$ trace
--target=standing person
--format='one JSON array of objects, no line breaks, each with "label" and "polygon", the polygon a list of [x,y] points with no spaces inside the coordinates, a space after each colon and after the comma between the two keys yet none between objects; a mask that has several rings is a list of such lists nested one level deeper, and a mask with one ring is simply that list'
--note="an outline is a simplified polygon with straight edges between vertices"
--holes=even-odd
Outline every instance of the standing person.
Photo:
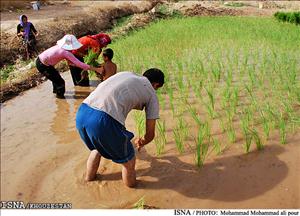
[{"label": "standing person", "polygon": [[101,156],[111,160],[122,165],[122,179],[126,186],[130,187],[134,187],[136,183],[135,161],[136,161],[134,148],[130,140],[134,137],[134,134],[126,130],[125,125],[125,120],[129,112],[133,109],[141,110],[145,109],[146,117],[146,132],[144,136],[135,140],[135,144],[138,150],[153,140],[155,135],[155,125],[156,121],[159,117],[159,102],[155,90],[163,86],[164,82],[164,75],[162,71],[155,68],[148,70],[141,76],[131,72],[119,72],[105,81],[99,84],[97,88],[85,99],[79,108],[76,117],[76,127],[82,139],[91,152],[87,162],[86,181],[94,180],[100,163]]},{"label": "standing person", "polygon": [[[100,34],[93,35],[89,35],[79,38],[78,41],[83,45],[80,49],[72,51],[72,52],[77,59],[83,62],[83,57],[87,55],[89,50],[91,50],[96,53],[95,59],[96,57],[97,59],[102,50],[102,48],[104,48],[109,44],[111,43],[111,39],[108,35],[103,33],[98,33]],[[83,73],[83,70],[73,65],[69,65],[74,85],[85,86],[89,86],[89,80],[88,73]]]},{"label": "standing person", "polygon": [[105,80],[109,78],[111,76],[115,74],[116,74],[117,70],[117,66],[116,64],[112,62],[112,60],[114,53],[112,49],[108,48],[104,50],[102,54],[102,57],[104,61],[104,63],[101,68],[102,68],[102,73],[101,71],[100,78],[101,80]]},{"label": "standing person", "polygon": [[25,46],[26,51],[26,55],[27,61],[31,56],[32,58],[34,54],[37,53],[36,48],[36,36],[38,36],[38,32],[35,28],[33,24],[30,22],[28,22],[28,19],[26,15],[21,15],[19,18],[20,22],[17,27],[17,35],[18,37],[22,37],[22,42],[24,47]]},{"label": "standing person", "polygon": [[52,81],[53,87],[53,93],[56,93],[56,98],[64,98],[65,88],[65,82],[58,72],[54,67],[57,63],[63,60],[67,60],[78,67],[87,70],[93,70],[100,73],[101,69],[100,68],[96,68],[79,61],[70,51],[75,50],[83,46],[78,41],[74,35],[66,35],[58,41],[56,45],[46,50],[39,55],[36,61],[36,66],[39,72],[46,76],[50,80]]}]

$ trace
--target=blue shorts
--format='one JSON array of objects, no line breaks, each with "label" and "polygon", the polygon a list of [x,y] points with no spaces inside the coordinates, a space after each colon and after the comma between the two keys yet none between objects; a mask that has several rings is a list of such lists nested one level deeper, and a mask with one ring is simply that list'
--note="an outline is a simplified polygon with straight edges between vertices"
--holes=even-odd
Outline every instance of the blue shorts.
[{"label": "blue shorts", "polygon": [[134,134],[126,130],[124,126],[105,112],[92,108],[86,104],[82,103],[77,113],[76,118],[76,127],[82,139],[86,145],[91,151],[96,149],[103,157],[111,160],[117,163],[123,163],[127,162],[133,158],[135,154],[133,146],[131,140],[134,136]]}]

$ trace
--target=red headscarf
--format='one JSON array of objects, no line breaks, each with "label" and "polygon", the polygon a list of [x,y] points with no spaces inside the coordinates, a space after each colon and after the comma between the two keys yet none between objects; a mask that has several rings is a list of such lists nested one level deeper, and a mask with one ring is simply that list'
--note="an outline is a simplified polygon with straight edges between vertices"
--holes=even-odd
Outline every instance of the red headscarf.
[{"label": "red headscarf", "polygon": [[92,38],[98,41],[99,42],[101,47],[103,47],[111,43],[111,37],[110,39],[109,35],[103,33],[99,33],[99,34],[89,36]]}]

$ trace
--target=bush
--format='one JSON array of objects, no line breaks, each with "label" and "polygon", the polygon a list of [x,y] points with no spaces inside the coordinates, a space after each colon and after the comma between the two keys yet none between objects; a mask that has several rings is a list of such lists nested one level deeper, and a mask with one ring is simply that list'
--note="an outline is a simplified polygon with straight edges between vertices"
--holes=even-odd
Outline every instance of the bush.
[{"label": "bush", "polygon": [[279,21],[288,22],[298,25],[300,24],[300,12],[276,12],[274,15],[275,18]]}]

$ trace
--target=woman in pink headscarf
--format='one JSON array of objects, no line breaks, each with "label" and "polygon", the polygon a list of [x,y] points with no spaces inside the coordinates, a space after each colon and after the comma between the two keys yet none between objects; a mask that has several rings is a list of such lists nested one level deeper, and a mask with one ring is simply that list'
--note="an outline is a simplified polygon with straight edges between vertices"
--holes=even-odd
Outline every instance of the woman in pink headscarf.
[{"label": "woman in pink headscarf", "polygon": [[[79,38],[78,40],[83,46],[77,50],[72,51],[72,52],[77,59],[83,62],[83,57],[87,55],[89,50],[90,48],[93,52],[97,53],[97,58],[102,51],[102,48],[104,48],[109,44],[111,43],[111,39],[108,34],[100,33],[99,34],[93,35],[89,35]],[[89,81],[88,74],[82,74],[83,70],[73,65],[69,65],[74,85],[85,86],[89,86]]]}]

